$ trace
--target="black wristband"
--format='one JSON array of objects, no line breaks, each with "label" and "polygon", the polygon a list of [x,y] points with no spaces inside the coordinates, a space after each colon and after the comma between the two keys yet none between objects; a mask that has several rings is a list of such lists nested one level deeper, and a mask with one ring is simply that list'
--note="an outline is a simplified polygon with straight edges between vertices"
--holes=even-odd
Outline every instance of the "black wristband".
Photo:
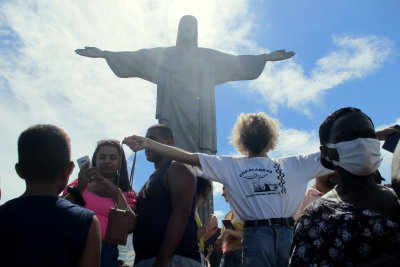
[{"label": "black wristband", "polygon": [[78,188],[72,186],[68,186],[67,191],[67,192],[73,196],[76,203],[78,205],[83,207],[86,204],[80,191]]}]

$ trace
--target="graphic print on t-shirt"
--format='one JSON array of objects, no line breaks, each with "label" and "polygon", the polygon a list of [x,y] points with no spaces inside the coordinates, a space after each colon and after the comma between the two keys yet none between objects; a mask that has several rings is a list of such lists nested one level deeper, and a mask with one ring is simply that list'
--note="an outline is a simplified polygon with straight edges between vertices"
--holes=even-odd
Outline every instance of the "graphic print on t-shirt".
[{"label": "graphic print on t-shirt", "polygon": [[274,194],[281,194],[286,193],[286,189],[284,186],[285,182],[283,178],[284,178],[284,174],[282,171],[281,166],[276,162],[273,167],[274,171],[269,169],[261,168],[248,169],[242,172],[239,176],[240,177],[251,181],[253,186],[254,194],[248,195],[246,196],[249,197],[257,195]]}]

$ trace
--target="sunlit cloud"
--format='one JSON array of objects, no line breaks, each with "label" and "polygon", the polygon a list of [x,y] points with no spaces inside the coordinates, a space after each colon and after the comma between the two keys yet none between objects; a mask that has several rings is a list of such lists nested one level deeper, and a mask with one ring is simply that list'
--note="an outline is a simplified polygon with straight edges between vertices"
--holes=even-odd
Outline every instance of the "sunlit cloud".
[{"label": "sunlit cloud", "polygon": [[[86,46],[94,46],[111,51],[133,51],[143,48],[175,45],[179,19],[184,15],[189,14],[195,15],[199,23],[199,46],[217,48],[222,51],[233,51],[245,47],[254,47],[253,43],[246,39],[252,27],[246,1],[236,0],[227,2],[222,0],[188,1],[89,1],[17,0],[0,2],[0,122],[3,140],[7,140],[2,146],[3,155],[0,159],[0,175],[2,179],[2,201],[21,194],[24,188],[22,180],[17,178],[13,168],[17,160],[16,145],[18,135],[26,128],[37,123],[51,123],[62,127],[71,136],[72,146],[72,155],[74,159],[92,153],[97,140],[107,138],[121,139],[131,133],[143,134],[148,127],[156,122],[155,118],[156,88],[154,84],[138,79],[122,79],[115,77],[103,59],[90,59],[75,55],[74,50]],[[70,179],[78,175],[76,169]]]},{"label": "sunlit cloud", "polygon": [[221,196],[221,195],[223,191],[223,184],[217,182],[213,182],[213,195],[216,196]]},{"label": "sunlit cloud", "polygon": [[344,36],[333,36],[333,42],[336,47],[336,49],[319,59],[309,74],[306,73],[302,66],[296,63],[294,59],[284,63],[275,63],[273,68],[266,68],[260,78],[250,83],[250,87],[261,95],[269,106],[272,111],[276,112],[280,106],[285,106],[306,113],[310,113],[309,106],[310,104],[314,105],[322,101],[324,96],[324,91],[332,89],[339,85],[351,80],[362,78],[375,71],[380,68],[392,52],[392,42],[388,39],[384,37],[371,35],[362,37]]},{"label": "sunlit cloud", "polygon": [[225,215],[227,213],[219,210],[215,210],[217,211],[214,211],[214,215],[218,218],[218,220],[224,219],[223,218]]}]

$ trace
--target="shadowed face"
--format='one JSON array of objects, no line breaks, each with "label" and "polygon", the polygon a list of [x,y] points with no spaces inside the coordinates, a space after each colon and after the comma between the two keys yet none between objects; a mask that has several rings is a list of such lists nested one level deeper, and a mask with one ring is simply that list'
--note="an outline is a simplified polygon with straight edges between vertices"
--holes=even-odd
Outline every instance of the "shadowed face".
[{"label": "shadowed face", "polygon": [[[160,133],[160,130],[156,128],[155,129],[151,129],[147,131],[146,136],[146,138],[148,138],[163,144],[170,144],[169,139],[164,138]],[[160,155],[151,151],[145,149],[145,153],[147,160],[154,163],[159,161],[159,160],[163,158],[164,157]]]},{"label": "shadowed face", "polygon": [[[354,140],[360,138],[377,138],[375,132],[374,127],[370,120],[363,113],[357,112],[351,112],[353,113],[348,113],[339,118],[333,123],[328,139],[328,143],[335,144],[342,142]],[[339,161],[339,156],[337,150],[334,148],[330,148],[323,146],[325,148],[321,150],[321,153],[328,156],[331,160]]]},{"label": "shadowed face", "polygon": [[183,16],[179,24],[178,28],[178,32],[177,45],[184,44],[188,44],[197,46],[197,20],[192,16]]},{"label": "shadowed face", "polygon": [[228,200],[227,192],[225,187],[223,187],[223,190],[221,195],[223,196],[226,202],[230,202]]},{"label": "shadowed face", "polygon": [[97,154],[96,161],[96,168],[98,172],[102,175],[106,177],[113,177],[116,175],[119,168],[119,153],[117,148],[116,147],[104,145],[105,146],[100,147]]}]

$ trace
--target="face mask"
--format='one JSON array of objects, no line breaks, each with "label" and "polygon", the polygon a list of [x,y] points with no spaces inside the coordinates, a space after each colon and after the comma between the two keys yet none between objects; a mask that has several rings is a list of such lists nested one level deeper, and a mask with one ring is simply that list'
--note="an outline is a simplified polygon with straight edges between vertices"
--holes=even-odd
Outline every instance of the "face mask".
[{"label": "face mask", "polygon": [[339,157],[339,161],[332,160],[328,157],[325,157],[325,159],[355,175],[362,176],[366,176],[371,174],[376,171],[379,167],[381,163],[382,159],[380,152],[380,143],[378,139],[368,138],[360,138],[350,141],[342,142],[335,144],[325,144],[329,148],[334,148],[337,150]]}]

